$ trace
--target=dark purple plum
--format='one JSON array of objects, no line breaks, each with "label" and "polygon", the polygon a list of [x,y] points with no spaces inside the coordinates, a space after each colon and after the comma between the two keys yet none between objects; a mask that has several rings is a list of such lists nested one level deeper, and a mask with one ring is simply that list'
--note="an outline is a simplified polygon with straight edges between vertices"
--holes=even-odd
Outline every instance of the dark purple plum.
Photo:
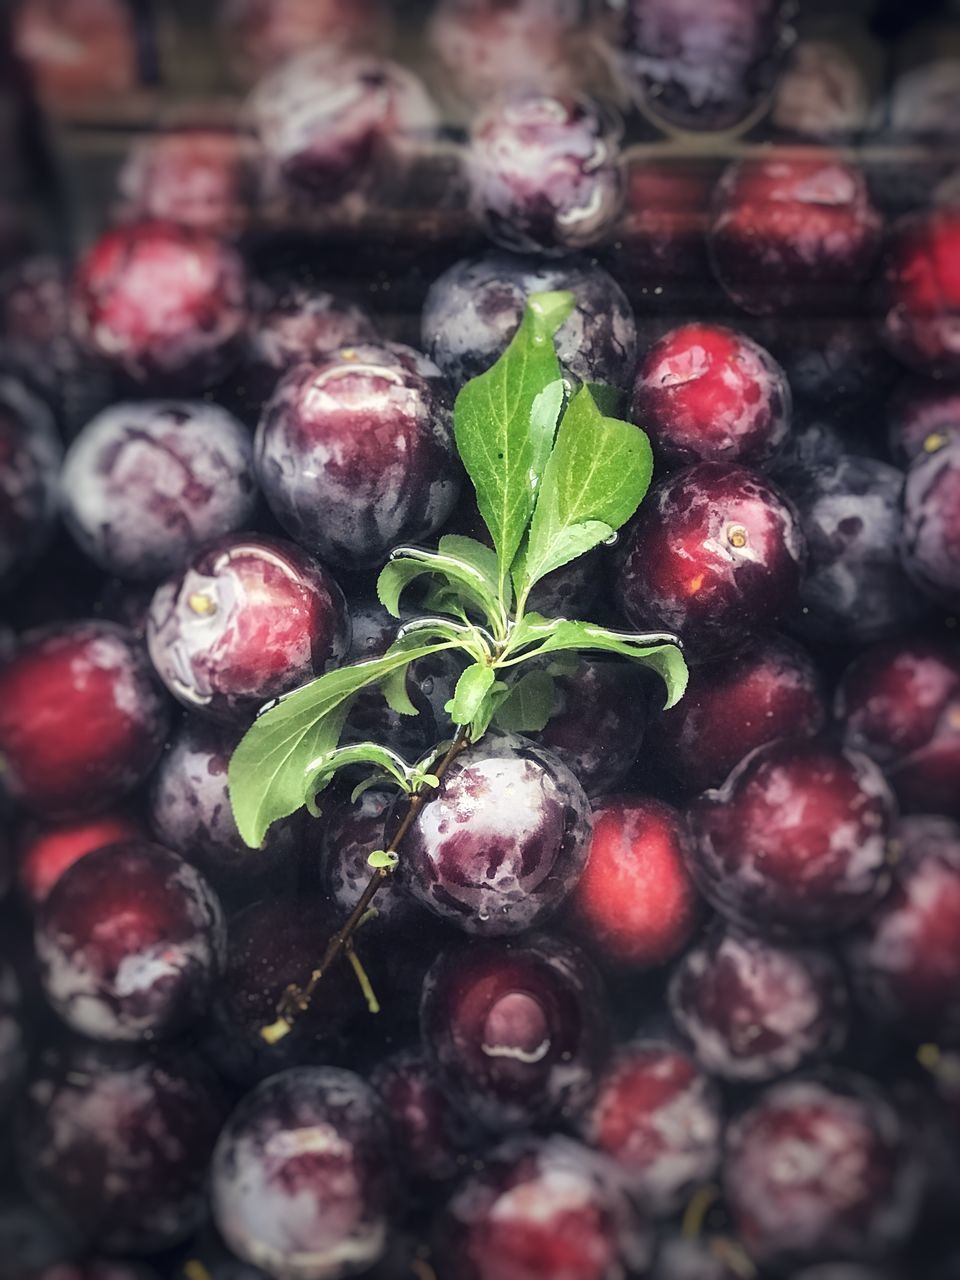
[{"label": "dark purple plum", "polygon": [[909,367],[922,374],[954,378],[960,373],[960,237],[960,208],[946,207],[911,215],[897,223],[889,239],[884,264],[885,313],[882,319],[882,334],[888,348]]},{"label": "dark purple plum", "polygon": [[309,45],[323,45],[337,52],[376,45],[388,24],[384,0],[222,0],[218,7],[217,20],[233,56],[235,70],[243,79],[254,78],[280,65]]},{"label": "dark purple plum", "polygon": [[386,1119],[376,1094],[359,1076],[333,1067],[305,1067],[288,1070],[260,1084],[234,1111],[218,1139],[210,1175],[214,1222],[236,1256],[277,1276],[309,1280],[334,1280],[373,1266],[385,1251],[394,1177]]},{"label": "dark purple plum", "polygon": [[218,381],[239,357],[248,316],[247,279],[242,259],[232,246],[204,232],[156,221],[108,230],[84,255],[75,274],[73,306],[76,329],[83,348],[140,387],[157,387],[168,394],[179,389],[190,395]]},{"label": "dark purple plum", "polygon": [[536,736],[537,740],[565,763],[591,796],[613,791],[627,774],[639,755],[648,721],[647,685],[642,673],[627,664],[580,657],[572,670],[554,676],[555,708],[547,725]]},{"label": "dark purple plum", "polygon": [[902,568],[898,551],[902,525],[900,507],[904,486],[903,473],[883,462],[846,453],[832,467],[820,467],[791,477],[783,483],[798,512],[808,551],[807,570],[800,588],[799,607],[792,626],[805,638],[819,642],[867,644],[904,630],[924,613],[923,601]]},{"label": "dark purple plum", "polygon": [[514,734],[490,734],[458,757],[411,825],[402,845],[401,874],[408,892],[437,914],[470,934],[509,935],[530,928],[555,911],[575,886],[587,862],[591,829],[589,802],[579,782],[561,760],[542,747]]},{"label": "dark purple plum", "polygon": [[437,1274],[464,1280],[576,1280],[616,1280],[628,1274],[645,1275],[653,1251],[649,1225],[629,1197],[615,1170],[600,1156],[567,1137],[554,1135],[544,1138],[517,1137],[494,1150],[480,1167],[454,1194],[441,1215],[437,1230]]},{"label": "dark purple plum", "polygon": [[871,1017],[910,1036],[955,1044],[960,1036],[960,954],[956,943],[960,933],[960,826],[946,818],[916,817],[903,819],[893,834],[899,851],[893,867],[893,888],[872,914],[845,941],[845,952],[856,995]]},{"label": "dark purple plum", "polygon": [[14,655],[0,669],[0,752],[7,791],[47,821],[106,808],[144,781],[158,758],[168,727],[167,705],[155,684],[146,656],[132,634],[114,624],[86,621],[40,629],[24,635]]},{"label": "dark purple plum", "polygon": [[272,1280],[264,1271],[238,1259],[227,1250],[213,1229],[207,1229],[198,1239],[192,1242],[183,1259],[170,1273],[169,1280]]},{"label": "dark purple plum", "polygon": [[34,1272],[43,1273],[43,1268],[66,1262],[71,1257],[76,1255],[79,1243],[76,1234],[41,1209],[18,1187],[5,1191],[0,1199],[0,1280],[23,1280],[24,1274],[34,1280]]},{"label": "dark purple plum", "polygon": [[205,1185],[207,1167],[225,1112],[220,1088],[208,1071],[182,1052],[142,1055],[127,1047],[79,1046],[63,1053],[45,1053],[31,1083],[18,1118],[19,1167],[29,1192],[51,1216],[78,1230],[91,1244],[109,1251],[147,1253],[168,1248],[188,1238],[207,1217]]},{"label": "dark purple plum", "polygon": [[[296,897],[278,896],[254,903],[231,917],[228,928],[228,951],[223,976],[216,994],[207,1040],[208,1052],[224,1076],[246,1086],[286,1068],[329,1058],[340,1051],[347,1019],[366,1011],[360,989],[347,963],[341,963],[324,975],[307,1010],[297,1017],[288,1035],[271,1044],[260,1033],[276,1022],[278,1006],[289,984],[303,984],[316,966],[331,936],[343,922],[344,916],[326,899],[304,894]],[[357,949],[364,954],[364,937],[361,933]]]},{"label": "dark purple plum", "polygon": [[770,1087],[728,1127],[724,1171],[725,1194],[741,1241],[757,1265],[781,1268],[828,1259],[881,1260],[906,1239],[915,1222],[922,1182],[898,1114],[871,1082],[852,1076],[796,1078]]},{"label": "dark purple plum", "polygon": [[24,259],[0,277],[0,335],[4,364],[9,364],[30,388],[39,391],[70,426],[72,402],[75,397],[81,400],[100,389],[103,373],[90,361],[82,361],[70,317],[70,282],[66,266],[57,258],[44,254]]},{"label": "dark purple plum", "polygon": [[[395,793],[372,789],[366,791],[354,804],[346,800],[324,807],[322,829],[323,884],[327,893],[346,918],[356,905],[373,873],[367,858],[373,851],[385,849],[393,831],[392,815],[395,805]],[[380,891],[376,899],[377,922],[390,925],[391,931],[402,931],[415,926],[418,918],[423,919],[423,911],[394,876]]]},{"label": "dark purple plum", "polygon": [[713,1076],[733,1082],[756,1083],[771,1080],[831,1054],[842,1044],[846,1030],[847,993],[839,968],[826,951],[776,945],[754,935],[718,928],[683,957],[671,978],[669,994],[671,1012],[676,1025],[689,1040],[702,1067]]},{"label": "dark purple plum", "polygon": [[88,817],[54,824],[34,822],[21,826],[17,842],[17,881],[22,898],[34,908],[39,907],[64,872],[86,854],[110,844],[146,838],[143,826],[131,813],[121,807]]},{"label": "dark purple plum", "polygon": [[157,1280],[157,1274],[153,1269],[117,1260],[100,1260],[94,1259],[79,1263],[56,1263],[30,1275],[29,1280]]},{"label": "dark purple plum", "polygon": [[403,1164],[405,1176],[429,1184],[448,1180],[458,1174],[467,1161],[466,1153],[475,1138],[467,1121],[457,1113],[441,1089],[427,1057],[418,1049],[406,1049],[395,1053],[380,1063],[371,1074],[370,1082],[386,1113],[395,1151]]},{"label": "dark purple plum", "polygon": [[926,451],[911,462],[903,492],[904,511],[900,548],[903,565],[908,575],[924,593],[947,609],[960,609],[960,439],[948,438],[937,448]]},{"label": "dark purple plum", "polygon": [[47,407],[14,378],[0,376],[0,535],[0,590],[8,590],[34,564],[52,537],[58,508],[57,472],[60,464],[61,450],[54,422]]},{"label": "dark purple plum", "polygon": [[665,628],[680,633],[694,662],[702,661],[790,612],[797,598],[805,555],[803,533],[793,507],[777,488],[755,473],[728,463],[702,462],[677,473],[655,487],[644,502],[627,537],[617,580],[618,598],[629,622],[638,629]]},{"label": "dark purple plum", "polygon": [[500,247],[519,252],[562,254],[594,246],[609,236],[623,203],[624,184],[619,147],[622,125],[613,112],[582,96],[553,96],[543,91],[517,91],[485,108],[472,122],[466,160],[470,209],[490,238]]},{"label": "dark purple plum", "polygon": [[27,1064],[28,1043],[25,1027],[25,1013],[20,984],[12,967],[0,960],[0,1107],[5,1111],[19,1091]]},{"label": "dark purple plum", "polygon": [[888,886],[888,843],[895,814],[894,798],[875,763],[857,751],[842,751],[819,742],[780,740],[754,750],[738,765],[721,788],[703,793],[689,811],[695,851],[692,870],[709,902],[732,923],[773,935],[805,937],[837,932],[869,914]]},{"label": "dark purple plum", "polygon": [[848,747],[871,757],[884,771],[904,810],[911,813],[941,813],[960,818],[960,796],[956,782],[960,774],[960,651],[955,645],[918,638],[881,644],[858,656],[842,675],[835,698],[835,712]]},{"label": "dark purple plum", "polygon": [[150,823],[159,841],[201,869],[216,882],[223,878],[225,883],[255,881],[269,874],[275,883],[282,882],[286,873],[294,871],[302,840],[302,826],[296,818],[284,820],[272,825],[261,848],[252,851],[239,836],[229,798],[227,780],[228,764],[241,735],[238,730],[193,718],[185,717],[151,777],[148,806]]},{"label": "dark purple plum", "polygon": [[605,966],[617,970],[644,970],[662,965],[680,953],[690,940],[699,920],[699,901],[688,867],[692,853],[683,817],[664,802],[642,794],[603,797],[594,807],[592,837],[587,865],[570,899],[571,919],[578,934]]},{"label": "dark purple plum", "polygon": [[781,152],[735,164],[723,174],[714,192],[709,242],[715,275],[731,300],[746,311],[760,315],[796,312],[819,313],[842,310],[870,272],[879,249],[882,225],[861,171],[829,151],[791,155]]},{"label": "dark purple plum", "polygon": [[310,680],[338,662],[348,649],[349,625],[344,596],[330,574],[306,552],[285,540],[265,536],[236,534],[221,539],[197,552],[180,572],[158,587],[151,604],[147,625],[147,645],[153,665],[170,692],[190,710],[225,722],[248,722],[264,703]]},{"label": "dark purple plum", "polygon": [[379,337],[374,321],[361,307],[313,283],[288,274],[275,274],[254,283],[252,291],[253,318],[242,373],[248,395],[254,400],[266,400],[273,392],[280,377],[296,364],[315,361],[320,356],[351,345],[375,343]]},{"label": "dark purple plum", "polygon": [[83,856],[59,878],[37,914],[35,944],[45,995],[57,1013],[69,1027],[96,1040],[139,1041],[174,1035],[203,1015],[224,962],[226,932],[219,900],[198,872],[175,854],[159,846],[131,841],[107,846]]},{"label": "dark purple plum", "polygon": [[230,235],[242,231],[249,218],[255,193],[254,154],[250,139],[239,128],[190,125],[163,129],[148,134],[131,149],[117,178],[118,204],[115,215],[119,221],[132,222],[155,220],[166,221],[214,234]]},{"label": "dark purple plum", "polygon": [[640,362],[633,388],[632,420],[642,425],[650,436],[656,459],[669,466],[682,466],[706,460],[761,466],[776,454],[790,428],[791,392],[784,372],[766,350],[746,336],[719,325],[690,323],[670,331],[651,347]]},{"label": "dark purple plum", "polygon": [[406,162],[415,143],[433,136],[437,126],[437,112],[420,80],[410,71],[396,63],[361,54],[345,54],[321,45],[297,53],[265,77],[256,87],[250,105],[251,118],[266,161],[267,189],[325,203],[362,191]]},{"label": "dark purple plum", "polygon": [[960,389],[931,380],[914,378],[902,384],[888,407],[889,439],[890,450],[898,465],[908,465],[925,454],[937,452],[950,439],[960,436]]},{"label": "dark purple plum", "polygon": [[573,1120],[591,1098],[608,1049],[609,1033],[604,995],[598,975],[576,946],[544,935],[534,935],[520,943],[477,941],[444,951],[431,968],[423,987],[421,1019],[423,1046],[448,1097],[463,1114],[491,1131],[504,1132],[546,1120]]},{"label": "dark purple plum", "polygon": [[585,259],[571,258],[554,263],[492,251],[478,257],[462,259],[437,278],[429,289],[422,314],[422,340],[425,350],[457,387],[493,365],[518,328],[529,293],[568,290],[576,297],[575,309],[556,333],[557,352],[565,371],[581,381],[626,388],[634,372],[637,338],[636,325],[630,304],[619,283],[600,266]]},{"label": "dark purple plum", "polygon": [[296,541],[326,559],[347,567],[378,566],[396,544],[424,539],[444,522],[458,499],[460,476],[446,396],[436,377],[428,376],[429,362],[407,347],[366,344],[342,349],[288,371],[265,409],[256,435],[256,469],[264,494],[277,519]]},{"label": "dark purple plum", "polygon": [[873,330],[856,317],[850,318],[842,314],[791,316],[789,324],[781,325],[775,314],[756,324],[755,335],[772,353],[786,373],[801,420],[812,415],[822,415],[831,423],[854,429],[872,426],[872,411],[879,416],[885,412],[886,397],[896,377],[896,371]]},{"label": "dark purple plum", "polygon": [[534,86],[548,92],[568,90],[579,77],[574,41],[581,32],[581,8],[576,0],[438,0],[431,15],[427,38],[445,72],[453,93],[471,105],[483,105],[500,94]]},{"label": "dark purple plum", "polygon": [[723,1124],[718,1091],[688,1052],[676,1045],[659,1039],[637,1039],[621,1049],[598,1080],[597,1095],[578,1126],[583,1141],[615,1162],[631,1192],[648,1213],[667,1216],[681,1208],[697,1185],[710,1179],[719,1165]]},{"label": "dark purple plum", "polygon": [[773,634],[754,639],[729,656],[693,668],[684,699],[654,722],[648,739],[659,763],[672,777],[693,792],[720,785],[748,751],[779,738],[807,738],[815,736],[826,724],[827,710],[821,679],[810,656],[795,641]]},{"label": "dark purple plum", "polygon": [[65,523],[81,549],[105,572],[137,580],[156,580],[174,571],[205,542],[247,526],[255,513],[257,495],[250,434],[231,414],[213,403],[182,401],[149,401],[116,405],[101,413],[82,430],[67,452],[61,478]]},{"label": "dark purple plum", "polygon": [[757,111],[771,91],[782,56],[793,40],[786,19],[792,8],[785,0],[733,0],[704,9],[693,0],[628,0],[623,6],[619,39],[623,69],[633,95],[645,111],[669,127],[695,131],[717,131],[739,126]]}]

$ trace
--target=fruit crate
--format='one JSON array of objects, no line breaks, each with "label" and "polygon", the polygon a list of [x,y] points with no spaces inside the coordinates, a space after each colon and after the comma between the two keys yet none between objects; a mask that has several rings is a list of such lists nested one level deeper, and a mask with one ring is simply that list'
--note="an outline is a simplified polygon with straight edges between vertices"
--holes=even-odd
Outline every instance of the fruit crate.
[{"label": "fruit crate", "polygon": [[[525,164],[497,189],[496,154],[479,179],[472,116],[426,36],[433,5],[393,3],[384,47],[427,85],[440,120],[372,176],[321,197],[262,174],[276,161],[254,128],[242,59],[229,60],[208,6],[133,0],[140,41],[134,87],[35,110],[31,149],[42,248],[0,282],[0,698],[0,1118],[16,1117],[0,1168],[0,1280],[778,1280],[958,1280],[960,1035],[960,285],[960,124],[912,72],[960,51],[947,4],[923,24],[884,0],[815,0],[437,0],[452,14],[514,12],[596,16],[578,35],[573,81],[621,111],[622,207],[581,243],[537,219],[556,196],[552,169]],[[601,20],[647,9],[709,38],[711,4],[721,16],[794,11],[799,53],[770,79],[727,83],[737,121],[699,130],[652,79],[634,101],[598,33]],[[610,136],[602,110],[557,116],[564,147]],[[186,162],[215,177],[199,196],[159,143],[206,136]],[[108,11],[117,0],[21,0],[66,25],[72,3]],[[579,172],[606,212],[603,157]],[[354,20],[378,0],[349,0],[340,15]],[[834,121],[826,142],[798,124]],[[330,187],[345,175],[321,153]],[[307,20],[337,6],[308,0]]]}]

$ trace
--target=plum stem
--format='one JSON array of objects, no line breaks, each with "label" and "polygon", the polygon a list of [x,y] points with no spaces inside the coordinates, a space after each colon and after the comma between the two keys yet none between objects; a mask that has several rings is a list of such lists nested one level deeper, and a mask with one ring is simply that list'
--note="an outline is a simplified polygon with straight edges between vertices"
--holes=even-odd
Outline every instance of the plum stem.
[{"label": "plum stem", "polygon": [[[261,1036],[268,1043],[276,1043],[290,1031],[297,1015],[308,1008],[314,993],[322,978],[342,953],[346,952],[356,968],[352,943],[353,935],[366,917],[375,896],[393,872],[393,867],[385,866],[374,870],[358,901],[342,926],[330,939],[320,963],[303,986],[292,984],[286,989],[278,1005],[276,1021],[261,1030]],[[423,806],[432,787],[425,784],[410,796],[406,812],[384,853],[395,853]],[[457,757],[469,744],[468,726],[460,726],[454,738],[431,772],[436,779],[441,779]],[[368,981],[364,982],[357,974],[369,1006],[373,994]]]}]

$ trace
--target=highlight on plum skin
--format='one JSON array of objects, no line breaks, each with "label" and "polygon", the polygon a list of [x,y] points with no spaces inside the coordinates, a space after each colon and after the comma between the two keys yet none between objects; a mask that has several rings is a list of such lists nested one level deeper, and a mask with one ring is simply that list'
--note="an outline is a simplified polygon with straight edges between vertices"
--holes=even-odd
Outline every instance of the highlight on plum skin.
[{"label": "highlight on plum skin", "polygon": [[883,266],[886,310],[882,318],[881,331],[887,347],[910,368],[922,374],[953,379],[960,370],[960,284],[955,267],[960,239],[960,212],[947,206],[905,217],[893,227]]},{"label": "highlight on plum skin", "polygon": [[633,971],[656,967],[678,956],[692,938],[701,916],[700,900],[689,869],[692,852],[683,816],[664,802],[648,796],[630,794],[606,797],[594,804],[593,831],[588,864],[568,904],[571,922],[579,937],[606,967]]},{"label": "highlight on plum skin", "polygon": [[225,723],[248,722],[265,703],[314,677],[338,662],[348,649],[349,622],[343,593],[327,570],[298,546],[273,536],[231,534],[200,549],[180,571],[156,588],[147,618],[147,647],[155,670],[174,697],[191,711]]},{"label": "highlight on plum skin", "polygon": [[143,838],[143,826],[132,813],[119,809],[58,824],[30,823],[20,833],[17,842],[17,882],[22,895],[33,908],[39,907],[63,873],[86,854],[108,845]]}]

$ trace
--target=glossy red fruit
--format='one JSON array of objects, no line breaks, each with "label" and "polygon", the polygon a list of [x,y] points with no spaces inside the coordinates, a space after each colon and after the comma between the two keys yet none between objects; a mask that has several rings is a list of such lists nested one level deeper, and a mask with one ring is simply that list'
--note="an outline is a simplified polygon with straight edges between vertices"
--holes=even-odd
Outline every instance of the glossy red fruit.
[{"label": "glossy red fruit", "polygon": [[866,279],[879,250],[882,224],[861,171],[828,151],[794,155],[776,154],[761,160],[746,160],[727,169],[714,192],[709,242],[715,274],[730,298],[745,310],[758,315],[792,312],[818,313],[840,308]]},{"label": "glossy red fruit", "polygon": [[168,723],[167,705],[155,684],[145,655],[129,631],[109,623],[86,621],[26,633],[14,655],[0,667],[0,757],[4,762],[4,781],[11,794],[44,819],[56,819],[105,809],[142,782],[152,769],[165,740]]},{"label": "glossy red fruit", "polygon": [[683,817],[664,802],[646,796],[626,795],[605,798],[594,806],[589,861],[569,904],[580,935],[603,962],[619,968],[645,969],[666,963],[683,949],[691,937],[699,918],[699,898],[688,867],[692,851]]},{"label": "glossy red fruit", "polygon": [[838,966],[827,952],[810,948],[789,948],[737,930],[715,929],[709,937],[682,958],[671,979],[669,993],[671,1013],[679,1029],[689,1040],[702,1067],[713,1076],[734,1082],[751,1083],[766,1081],[827,1056],[841,1046],[846,1030],[846,989]]},{"label": "glossy red fruit", "polygon": [[749,470],[725,463],[704,462],[681,471],[655,486],[642,505],[628,535],[617,581],[617,592],[626,617],[637,629],[664,628],[681,634],[693,662],[702,661],[789,612],[796,601],[805,554],[803,536],[793,507],[775,486]]},{"label": "glossy red fruit", "polygon": [[566,253],[602,243],[613,227],[623,201],[623,181],[619,154],[620,120],[587,98],[554,96],[529,90],[519,91],[487,107],[473,122],[466,161],[471,210],[491,239],[501,247],[519,252]]},{"label": "glossy red fruit", "polygon": [[214,234],[229,234],[241,231],[249,216],[255,191],[252,148],[249,140],[236,128],[184,127],[169,129],[150,135],[132,150],[118,176],[119,218],[129,222],[156,220],[167,221]]},{"label": "glossy red fruit", "polygon": [[88,853],[117,842],[136,840],[144,835],[142,826],[131,814],[118,810],[58,825],[34,824],[21,834],[18,850],[17,874],[20,891],[31,905],[37,907],[42,903],[61,876],[76,862]]},{"label": "glossy red fruit", "polygon": [[364,344],[335,351],[292,368],[282,379],[262,415],[256,436],[255,466],[267,502],[289,535],[323,559],[352,568],[381,566],[394,546],[426,538],[444,522],[457,500],[461,478],[443,380],[433,364],[414,350],[397,345]]},{"label": "glossy red fruit", "polygon": [[245,1262],[265,1268],[272,1275],[311,1280],[332,1280],[372,1268],[386,1248],[395,1177],[385,1115],[379,1100],[367,1083],[354,1073],[332,1067],[303,1067],[275,1075],[245,1097],[229,1119],[218,1140],[211,1170],[212,1209],[217,1228],[232,1251]]},{"label": "glossy red fruit", "polygon": [[219,380],[239,357],[248,316],[245,265],[235,249],[208,233],[157,220],[114,229],[103,234],[81,259],[74,279],[74,315],[78,336],[85,349],[137,385],[193,394]]},{"label": "glossy red fruit", "polygon": [[18,1165],[28,1191],[54,1219],[69,1226],[86,1244],[109,1252],[146,1254],[174,1247],[194,1234],[207,1217],[206,1174],[216,1137],[226,1115],[222,1092],[211,1072],[182,1050],[156,1050],[145,1056],[129,1047],[78,1045],[64,1052],[45,1052],[28,1089],[18,1119]]},{"label": "glossy red fruit", "polygon": [[913,369],[924,374],[953,377],[960,373],[960,210],[946,206],[930,212],[909,216],[898,223],[892,231],[885,258],[883,275],[886,309],[882,323],[883,337],[890,350]]},{"label": "glossy red fruit", "polygon": [[147,644],[154,667],[173,695],[190,709],[228,723],[249,720],[267,701],[319,675],[342,658],[347,648],[349,630],[344,596],[330,574],[298,546],[273,537],[232,535],[205,547],[188,562],[184,570],[156,589],[147,620]]},{"label": "glossy red fruit", "polygon": [[751,930],[777,935],[805,937],[838,932],[872,911],[888,884],[888,842],[895,813],[894,799],[878,768],[866,756],[815,742],[785,740],[762,746],[743,759],[720,789],[705,792],[691,807],[690,818],[695,850],[693,865],[697,881],[710,902],[728,919]]},{"label": "glossy red fruit", "polygon": [[826,723],[827,711],[821,679],[810,656],[798,643],[779,635],[757,637],[728,657],[693,668],[685,695],[677,706],[662,714],[651,729],[650,740],[658,762],[679,782],[693,792],[720,785],[747,752],[778,738],[807,738],[815,736]]},{"label": "glossy red fruit", "polygon": [[907,465],[923,454],[935,452],[949,439],[960,436],[960,389],[922,378],[907,380],[900,388],[888,407],[889,447],[898,465]]},{"label": "glossy red fruit", "polygon": [[901,560],[908,575],[926,595],[946,609],[960,610],[960,439],[948,437],[936,448],[930,448],[914,460],[908,471],[903,493],[903,523],[900,544]]},{"label": "glossy red fruit", "polygon": [[420,1022],[423,1045],[449,1098],[462,1113],[492,1132],[507,1132],[542,1121],[574,1118],[594,1093],[597,1073],[606,1058],[610,1038],[605,999],[600,978],[577,946],[536,933],[523,941],[510,944],[486,941],[448,949],[434,962],[423,985]]},{"label": "glossy red fruit", "polygon": [[458,757],[446,772],[439,787],[417,815],[404,838],[401,871],[405,888],[431,911],[469,933],[492,936],[516,934],[534,926],[556,911],[578,882],[588,858],[591,825],[589,800],[576,778],[558,758],[544,748],[516,734],[489,734]]},{"label": "glossy red fruit", "polygon": [[49,1002],[67,1025],[83,1034],[107,1041],[142,1041],[177,1034],[203,1014],[223,964],[227,941],[220,902],[200,874],[175,854],[157,845],[131,841],[110,845],[85,855],[60,877],[37,913],[35,942],[42,983]]},{"label": "glossy red fruit", "polygon": [[519,1138],[498,1147],[452,1197],[438,1223],[438,1273],[462,1280],[539,1280],[547,1276],[569,1280],[613,1280],[629,1274],[645,1274],[653,1250],[647,1222],[632,1203],[614,1169],[602,1157],[566,1137],[555,1135],[545,1138]]},{"label": "glossy red fruit", "polygon": [[639,364],[633,391],[632,418],[649,433],[656,457],[668,466],[683,466],[703,460],[761,465],[777,453],[790,427],[791,393],[785,374],[770,354],[749,338],[721,325],[687,324],[668,332],[653,345]]},{"label": "glossy red fruit", "polygon": [[841,725],[846,745],[871,757],[882,768],[902,807],[909,813],[939,813],[960,817],[960,653],[956,646],[919,638],[877,645],[854,660],[841,677],[835,700],[835,714]]},{"label": "glossy red fruit", "polygon": [[711,1177],[719,1164],[722,1123],[720,1099],[715,1087],[686,1050],[664,1040],[638,1039],[623,1047],[600,1078],[596,1097],[578,1128],[585,1143],[614,1160],[632,1194],[647,1211],[659,1216],[671,1214],[684,1204],[695,1187]]},{"label": "glossy red fruit", "polygon": [[848,938],[845,949],[856,993],[869,1015],[911,1037],[931,1038],[942,1043],[956,1043],[960,1037],[960,953],[956,944],[960,933],[960,826],[946,819],[930,817],[905,818],[894,832],[899,852],[893,868],[893,889],[866,921]]},{"label": "glossy red fruit", "polygon": [[919,1173],[898,1116],[872,1083],[856,1076],[797,1078],[771,1087],[728,1128],[724,1174],[726,1196],[738,1234],[751,1257],[760,1265],[781,1269],[831,1258],[883,1258],[907,1237],[916,1219],[920,1189]]}]

